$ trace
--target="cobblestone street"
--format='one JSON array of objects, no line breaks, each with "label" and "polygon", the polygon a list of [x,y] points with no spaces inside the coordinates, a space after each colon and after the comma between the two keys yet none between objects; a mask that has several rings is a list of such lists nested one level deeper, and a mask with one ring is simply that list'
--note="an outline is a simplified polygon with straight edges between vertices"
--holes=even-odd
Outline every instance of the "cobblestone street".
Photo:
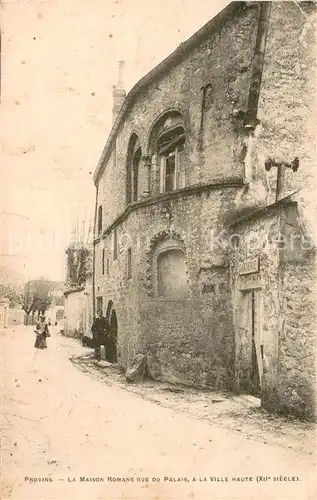
[{"label": "cobblestone street", "polygon": [[33,348],[34,336],[32,327],[20,327],[15,330],[7,329],[2,335],[3,410],[2,427],[2,498],[23,499],[133,499],[231,499],[245,498],[316,499],[314,459],[315,445],[315,430],[313,425],[269,415],[258,408],[255,400],[219,393],[214,393],[147,381],[136,386],[126,386],[123,375],[115,368],[102,363],[98,366],[92,359],[90,349],[81,347],[78,341],[61,337],[53,328],[47,351],[38,351]]}]

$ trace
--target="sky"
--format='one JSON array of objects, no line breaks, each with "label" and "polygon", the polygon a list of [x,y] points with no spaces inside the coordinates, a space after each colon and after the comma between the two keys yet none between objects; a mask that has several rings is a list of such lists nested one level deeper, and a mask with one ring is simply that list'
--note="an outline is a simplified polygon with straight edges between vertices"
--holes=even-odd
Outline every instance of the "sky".
[{"label": "sky", "polygon": [[87,231],[93,213],[94,191],[92,176],[111,128],[112,89],[117,79],[119,60],[125,60],[123,80],[127,92],[143,76],[213,17],[229,3],[224,1],[172,0],[123,1],[99,0],[30,1],[24,0],[3,0],[2,5],[2,83],[1,94],[2,118],[1,201],[1,211],[24,214],[27,218],[19,230],[22,236],[19,250],[27,256],[27,277],[45,276],[50,279],[63,280],[65,276],[65,259],[64,250],[75,224]]}]

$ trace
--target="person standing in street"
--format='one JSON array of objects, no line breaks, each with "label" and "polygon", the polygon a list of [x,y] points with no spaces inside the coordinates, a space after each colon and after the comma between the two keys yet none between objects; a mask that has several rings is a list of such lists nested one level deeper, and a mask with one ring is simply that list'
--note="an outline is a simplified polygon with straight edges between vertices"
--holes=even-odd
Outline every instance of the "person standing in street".
[{"label": "person standing in street", "polygon": [[103,343],[106,343],[106,338],[108,334],[108,323],[106,319],[103,315],[103,312],[99,309],[97,312],[97,316],[94,320],[91,329],[94,341],[95,347],[95,356],[99,362],[101,358],[100,347]]},{"label": "person standing in street", "polygon": [[35,332],[36,334],[36,340],[34,346],[35,348],[39,348],[42,349],[47,348],[47,344],[46,339],[50,335],[47,322],[46,323],[45,317],[46,316],[42,315],[39,322],[37,323]]}]

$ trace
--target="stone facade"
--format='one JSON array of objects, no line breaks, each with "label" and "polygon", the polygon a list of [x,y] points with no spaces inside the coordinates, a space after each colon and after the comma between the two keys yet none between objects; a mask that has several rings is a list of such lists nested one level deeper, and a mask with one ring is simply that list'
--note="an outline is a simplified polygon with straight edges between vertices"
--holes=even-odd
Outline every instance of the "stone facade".
[{"label": "stone facade", "polygon": [[[264,158],[281,152],[278,141],[282,140],[282,152],[287,158],[300,157],[299,185],[312,170],[313,154],[306,131],[309,110],[300,89],[313,84],[311,70],[301,73],[296,94],[291,69],[285,77],[279,62],[288,64],[286,57],[268,57],[264,64],[258,114],[265,117],[253,133],[245,130],[243,120],[247,106],[261,3],[234,2],[140,81],[128,95],[115,121],[94,177],[97,189],[94,249],[94,287],[95,303],[109,317],[116,313],[113,326],[118,336],[118,362],[126,368],[138,353],[147,355],[149,375],[153,378],[207,387],[235,389],[250,392],[250,344],[246,324],[251,319],[241,313],[246,303],[242,303],[240,294],[239,262],[250,257],[239,251],[249,233],[270,234],[272,227],[280,227],[282,209],[274,205],[268,213],[260,208],[271,204],[274,196],[274,174],[267,175],[264,168]],[[313,299],[310,295],[304,310],[291,319],[286,310],[292,296],[291,283],[294,273],[299,281],[302,271],[309,279],[310,267],[314,261],[312,250],[309,263],[298,262],[287,265],[275,248],[268,248],[267,254],[254,256],[261,259],[262,275],[258,277],[258,270],[252,272],[265,296],[261,306],[266,311],[261,315],[268,318],[262,333],[267,335],[261,390],[263,405],[275,409],[293,407],[285,386],[297,377],[286,373],[293,354],[291,345],[285,329],[292,329],[301,316],[306,318]],[[273,54],[281,42],[280,33],[284,33],[283,44],[285,54],[299,57],[296,48],[303,50],[298,37],[302,35],[307,45],[299,60],[311,63],[308,27],[303,36],[302,31],[312,13],[311,5],[306,6],[307,16],[290,2],[273,2],[267,41],[267,54]],[[297,96],[305,113],[301,122],[300,149],[292,147],[294,128],[291,107],[296,109],[294,120],[299,119],[299,110],[293,100]],[[278,126],[275,105],[287,110],[287,120],[278,115],[284,127],[283,138],[273,132]],[[238,231],[239,241],[238,250],[219,242],[219,235],[231,240],[232,231]],[[282,21],[284,14],[288,23],[294,15],[298,24],[285,35]],[[285,95],[289,87],[294,90],[291,106]],[[299,214],[303,205],[299,196],[294,202]],[[303,385],[311,384],[311,377],[305,375]],[[287,318],[280,326],[280,309]],[[309,333],[306,327],[301,332],[308,342]],[[294,186],[287,181],[286,189],[291,192]],[[313,295],[312,280],[307,285]],[[278,104],[274,102],[274,95],[280,96]],[[259,300],[253,293],[251,300]]]}]

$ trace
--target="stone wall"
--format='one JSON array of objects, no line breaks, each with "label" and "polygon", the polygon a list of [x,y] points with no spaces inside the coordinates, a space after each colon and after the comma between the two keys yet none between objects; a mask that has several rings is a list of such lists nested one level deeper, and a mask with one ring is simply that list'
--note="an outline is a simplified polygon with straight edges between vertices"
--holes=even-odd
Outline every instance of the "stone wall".
[{"label": "stone wall", "polygon": [[[235,335],[235,378],[237,391],[249,392],[252,385],[251,376],[251,323],[249,293],[255,290],[261,294],[261,340],[263,348],[263,372],[261,390],[262,406],[271,410],[293,414],[310,419],[316,416],[315,404],[316,370],[316,343],[315,336],[317,321],[315,309],[316,297],[316,261],[315,248],[307,240],[303,239],[304,233],[300,225],[297,204],[283,202],[259,213],[254,213],[232,227],[232,233],[239,242],[237,249],[231,249],[231,280]],[[259,272],[251,272],[247,275],[242,274],[241,267],[250,264],[254,258],[259,258]]]},{"label": "stone wall", "polygon": [[[316,5],[312,2],[301,2],[299,7],[295,2],[287,1],[285,2],[272,2],[265,60],[262,78],[258,115],[260,122],[259,136],[256,144],[258,169],[263,168],[265,157],[282,158],[291,161],[297,156],[300,161],[299,170],[294,174],[289,168],[286,173],[285,184],[285,195],[289,194],[297,189],[306,189],[301,198],[300,211],[312,199],[316,198],[316,133],[315,128],[317,103],[316,98]],[[276,178],[277,172],[275,167],[267,176],[268,186],[270,190],[268,202],[275,202]],[[306,190],[315,191],[311,197]],[[309,219],[311,209],[310,207],[306,214]]]},{"label": "stone wall", "polygon": [[[236,217],[267,205],[274,199],[276,172],[265,173],[264,162],[267,156],[278,157],[282,154],[290,161],[300,156],[300,170],[295,174],[287,170],[286,193],[308,182],[311,185],[315,170],[314,133],[310,123],[311,96],[315,94],[312,31],[313,22],[312,3],[304,3],[302,9],[293,2],[273,2],[259,105],[260,123],[254,134],[246,135],[242,118],[246,110],[260,3],[242,4],[202,39],[197,36],[190,50],[184,52],[155,79],[150,80],[131,101],[117,131],[110,156],[104,166],[98,183],[98,205],[103,205],[103,234],[95,238],[95,297],[103,297],[104,314],[111,300],[118,319],[118,362],[125,368],[137,353],[146,353],[149,361],[149,372],[154,378],[212,387],[234,387],[241,391],[250,391],[250,372],[247,360],[251,357],[246,337],[246,318],[242,317],[248,290],[256,289],[262,292],[264,352],[263,352],[262,402],[268,408],[285,408],[283,401],[308,401],[297,383],[293,400],[285,387],[296,378],[288,367],[293,353],[289,339],[295,333],[295,326],[304,312],[311,318],[310,311],[313,296],[311,280],[306,304],[300,313],[298,304],[299,296],[291,292],[291,278],[297,272],[296,280],[311,276],[303,262],[293,264],[274,242],[286,228],[278,206],[259,215],[254,214],[239,225],[240,245],[235,255],[219,240]],[[152,138],[166,113],[179,113],[185,129],[185,189],[159,195],[159,171]],[[185,253],[188,297],[161,298],[156,288],[156,249],[169,241]],[[127,205],[127,152],[132,134],[137,134],[143,153],[139,172],[139,201]],[[260,256],[261,276],[253,289],[247,278],[239,276],[240,262]],[[296,197],[298,216],[310,239],[313,234],[307,195],[299,192]],[[294,319],[291,313],[286,321],[287,296],[294,296]],[[250,245],[250,238],[263,239],[262,248]],[[289,410],[301,415],[298,404],[290,403]],[[302,330],[302,338],[312,339],[307,326]],[[310,385],[311,375],[303,375],[303,386]],[[294,327],[294,331],[287,339],[284,332]]]},{"label": "stone wall", "polygon": [[[228,178],[244,178],[244,148],[241,127],[232,116],[234,109],[244,109],[247,103],[258,12],[258,6],[247,7],[242,3],[233,16],[229,16],[223,24],[219,24],[208,37],[181,58],[167,71],[140,92],[137,99],[131,106],[119,131],[109,160],[105,166],[103,175],[99,183],[98,204],[104,206],[104,227],[109,226],[122,212],[126,206],[127,154],[130,137],[134,131],[138,135],[142,149],[142,155],[152,154],[150,144],[153,127],[159,117],[168,110],[177,110],[182,113],[186,131],[187,179],[188,185],[203,182],[221,181]],[[212,98],[207,99],[203,111],[203,128],[202,125],[202,87],[208,84],[212,85]],[[155,166],[153,163],[151,193],[158,194],[155,176]],[[143,175],[139,175],[141,185]]]},{"label": "stone wall", "polygon": [[[118,356],[120,363],[126,366],[138,352],[142,351],[149,356],[150,370],[156,378],[213,386],[228,386],[232,377],[234,349],[228,285],[228,276],[223,249],[215,243],[214,237],[221,232],[225,215],[234,206],[235,188],[228,187],[212,190],[199,196],[184,196],[174,200],[147,205],[132,213],[118,228],[118,260],[112,260],[113,241],[111,234],[96,245],[96,270],[97,284],[96,295],[104,297],[104,314],[109,300],[113,301],[118,316]],[[186,268],[188,284],[188,297],[180,299],[168,299],[156,296],[153,257],[155,250],[164,239],[183,242],[186,258]],[[109,276],[100,276],[102,251],[104,247],[111,260]],[[127,279],[127,248],[132,248],[132,277]]]},{"label": "stone wall", "polygon": [[[250,392],[252,384],[251,375],[251,302],[250,293],[255,290],[260,290],[262,306],[260,311],[263,346],[263,362],[262,393],[269,391],[275,391],[277,383],[278,348],[280,309],[279,297],[280,289],[280,282],[278,273],[279,263],[279,250],[276,242],[279,232],[279,222],[278,213],[272,212],[264,213],[259,217],[253,216],[232,227],[231,242],[239,241],[237,248],[231,248],[230,259],[231,286],[233,301],[233,307],[235,334],[235,377],[236,387],[239,392]],[[252,272],[252,267],[249,274],[243,274],[242,267],[249,266],[255,258],[259,260],[259,272]]]},{"label": "stone wall", "polygon": [[8,326],[21,325],[23,325],[25,321],[25,313],[23,310],[15,308],[9,308],[8,311]]}]

